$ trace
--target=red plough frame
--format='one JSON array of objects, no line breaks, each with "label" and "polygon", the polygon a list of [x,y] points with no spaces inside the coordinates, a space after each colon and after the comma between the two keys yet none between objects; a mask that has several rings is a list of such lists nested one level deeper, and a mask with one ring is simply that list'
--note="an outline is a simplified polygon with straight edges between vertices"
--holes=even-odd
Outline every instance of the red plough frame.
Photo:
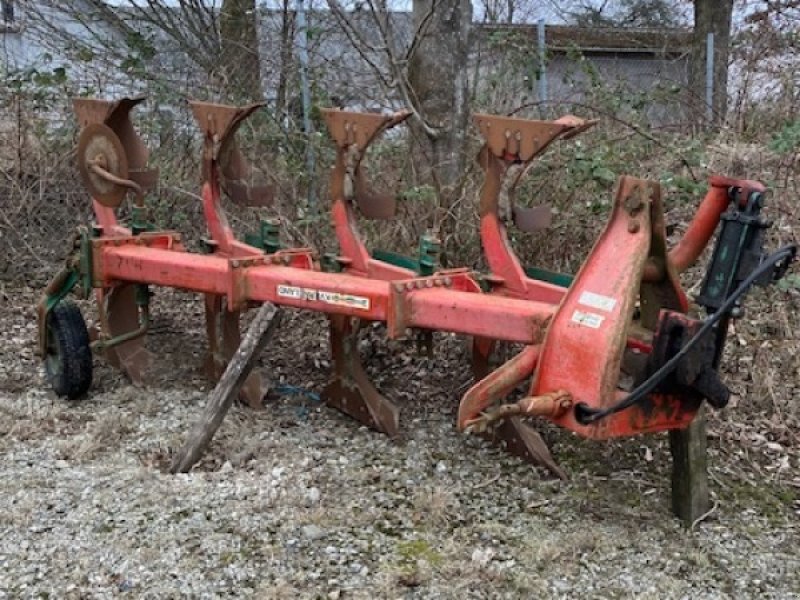
[{"label": "red plough frame", "polygon": [[[608,223],[569,288],[529,277],[509,244],[505,222],[512,222],[529,232],[549,222],[545,207],[524,208],[513,205],[515,187],[533,162],[555,139],[575,136],[595,124],[570,116],[553,121],[536,121],[477,114],[474,120],[485,142],[479,158],[485,177],[480,206],[480,238],[491,273],[486,277],[462,268],[425,276],[372,258],[358,234],[355,209],[370,218],[389,218],[394,212],[394,198],[371,191],[361,164],[368,147],[381,133],[405,120],[409,114],[379,115],[330,110],[323,113],[338,154],[331,178],[332,216],[340,247],[339,272],[322,272],[314,250],[299,248],[268,254],[235,238],[219,203],[223,192],[238,202],[268,206],[272,190],[248,184],[250,171],[236,143],[236,129],[259,105],[240,108],[203,103],[190,105],[204,137],[202,201],[210,236],[207,255],[187,252],[178,234],[122,227],[114,212],[128,191],[136,192],[137,207],[158,173],[147,169],[147,151],[130,122],[128,113],[141,99],[114,101],[76,100],[75,108],[83,128],[78,158],[93,201],[97,224],[90,240],[90,283],[97,291],[103,340],[121,336],[135,329],[141,306],[132,290],[138,285],[173,287],[205,294],[209,346],[208,374],[217,377],[239,343],[239,313],[255,303],[269,302],[330,315],[334,375],[324,394],[326,401],[374,428],[396,436],[399,430],[399,411],[369,382],[353,344],[361,321],[384,321],[389,337],[402,337],[411,329],[454,332],[474,337],[474,368],[480,379],[463,397],[458,412],[458,428],[480,432],[497,431],[510,450],[559,470],[537,435],[520,420],[525,417],[544,417],[587,438],[599,439],[687,427],[704,399],[695,389],[653,390],[644,400],[595,422],[582,420],[576,407],[598,412],[625,400],[633,383],[643,381],[650,371],[659,328],[668,315],[686,313],[689,304],[677,277],[704,251],[729,203],[732,188],[743,198],[765,190],[758,182],[715,177],[682,239],[668,252],[660,185],[628,176],[620,178]],[[105,348],[107,356],[138,382],[147,366],[142,335]],[[491,354],[498,341],[525,345],[516,356],[490,373]],[[244,389],[245,399],[255,406],[261,399],[261,380],[253,374]],[[529,378],[528,394],[516,403],[495,406]]]}]

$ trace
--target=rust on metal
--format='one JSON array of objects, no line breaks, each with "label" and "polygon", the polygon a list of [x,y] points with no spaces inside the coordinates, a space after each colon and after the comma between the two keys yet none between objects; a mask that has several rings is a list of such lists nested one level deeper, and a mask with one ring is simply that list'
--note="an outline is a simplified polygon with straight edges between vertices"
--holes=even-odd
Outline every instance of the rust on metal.
[{"label": "rust on metal", "polygon": [[116,208],[120,205],[126,194],[131,188],[122,182],[128,179],[128,165],[126,153],[120,141],[111,128],[101,123],[93,123],[83,128],[80,134],[77,151],[78,166],[83,182],[92,197],[103,205],[112,208]]},{"label": "rust on metal", "polygon": [[256,103],[241,107],[194,101],[190,101],[189,104],[199,127],[203,133],[204,143],[202,174],[204,181],[213,181],[218,174],[222,188],[234,203],[245,206],[271,206],[274,199],[274,188],[269,185],[255,185],[249,182],[252,172],[238,145],[236,134],[242,123],[259,109],[263,107],[265,103]]},{"label": "rust on metal", "polygon": [[[102,293],[100,297],[102,338],[111,339],[126,334],[139,328],[139,312],[136,300],[136,285],[122,283]],[[146,370],[152,363],[152,355],[145,347],[143,337],[137,337],[104,350],[109,361],[123,371],[135,385],[140,386],[146,383]]]},{"label": "rust on metal", "polygon": [[494,443],[502,445],[506,451],[528,462],[545,468],[554,475],[563,480],[568,480],[568,475],[564,470],[554,459],[546,443],[539,433],[523,422],[520,417],[513,417],[503,421],[496,427],[488,431],[482,435]]},{"label": "rust on metal", "polygon": [[522,207],[514,204],[513,209],[513,221],[517,228],[527,233],[533,233],[550,227],[552,223],[552,211],[550,207],[542,205],[534,207]]},{"label": "rust on metal", "polygon": [[[661,185],[656,182],[649,182],[648,202],[650,206],[651,238],[647,261],[640,285],[640,325],[651,332],[656,328],[660,311],[666,309],[684,312],[688,311],[688,300],[681,286],[677,269],[669,257],[666,240],[666,232]],[[655,267],[656,276],[647,277],[647,269]]]},{"label": "rust on metal", "polygon": [[396,212],[396,200],[394,195],[375,191],[369,184],[365,168],[361,164],[368,146],[385,131],[406,120],[410,115],[410,111],[401,111],[389,115],[346,111],[334,109],[323,109],[322,113],[331,136],[337,146],[337,160],[331,176],[331,186],[333,197],[355,202],[365,218],[383,220],[392,218]]},{"label": "rust on metal", "polygon": [[556,139],[573,137],[593,126],[597,122],[568,115],[554,121],[540,121],[481,114],[475,114],[474,120],[485,142],[478,159],[486,174],[481,194],[480,215],[499,212],[503,199],[508,205],[508,216],[521,231],[533,232],[549,227],[552,219],[550,206],[522,207],[514,202],[516,188],[532,167],[534,159],[542,153]]},{"label": "rust on metal", "polygon": [[474,121],[492,154],[499,158],[509,157],[527,163],[540,154],[557,138],[567,135],[573,136],[593,126],[596,122],[583,119],[570,115],[555,121],[540,121],[478,113],[473,116]]},{"label": "rust on metal", "polygon": [[147,193],[157,185],[159,173],[158,169],[149,167],[148,163],[149,151],[135,129],[130,119],[130,113],[132,109],[144,101],[146,97],[134,97],[113,101],[85,98],[73,98],[73,108],[82,129],[97,124],[107,125],[113,132],[123,149],[128,169],[128,174],[125,178],[129,178],[141,188],[143,193]]},{"label": "rust on metal", "polygon": [[514,403],[504,404],[489,410],[474,418],[466,421],[464,431],[480,433],[484,431],[493,423],[512,417],[520,416],[525,417],[545,417],[552,420],[562,417],[573,405],[572,398],[568,392],[561,390],[537,396],[527,396]]},{"label": "rust on metal", "polygon": [[501,445],[505,450],[533,464],[542,466],[559,478],[566,479],[568,475],[553,458],[546,443],[534,429],[522,422],[521,415],[551,417],[555,415],[562,416],[572,404],[570,396],[563,392],[544,394],[536,398],[526,398],[514,405],[514,409],[500,412],[508,413],[496,419],[481,414],[490,405],[509,394],[517,385],[529,377],[535,369],[541,350],[540,346],[529,346],[513,358],[478,382],[465,394],[459,406],[457,425],[461,431],[469,430],[495,444]]},{"label": "rust on metal", "polygon": [[476,380],[480,380],[484,378],[489,374],[491,358],[496,346],[496,341],[491,339],[479,337],[474,337],[471,343],[471,364],[473,376]]},{"label": "rust on metal", "polygon": [[330,315],[330,338],[334,369],[332,379],[323,392],[322,397],[330,405],[345,413],[367,426],[395,438],[399,433],[399,409],[377,391],[364,370],[357,348],[358,320],[341,315]]},{"label": "rust on metal", "polygon": [[[593,425],[575,415],[580,403],[599,411],[626,399],[632,388],[668,357],[674,348],[670,332],[654,335],[652,321],[663,308],[677,311],[674,324],[683,326],[681,344],[694,329],[683,323],[687,303],[676,274],[698,257],[731,199],[727,187],[737,184],[756,190],[759,183],[735,180],[712,180],[712,187],[680,245],[667,253],[661,190],[656,182],[622,177],[607,226],[572,283],[551,284],[529,278],[510,248],[504,223],[511,218],[526,231],[542,227],[549,217],[545,207],[521,208],[514,205],[514,192],[538,155],[555,139],[573,136],[594,124],[569,115],[548,123],[478,114],[476,121],[487,142],[480,156],[486,175],[481,201],[481,241],[492,273],[484,279],[464,268],[419,277],[409,268],[377,264],[357,234],[351,205],[358,202],[366,215],[388,216],[394,209],[393,200],[373,196],[361,165],[366,150],[381,132],[405,119],[408,114],[376,115],[325,110],[325,117],[338,150],[332,183],[332,215],[341,248],[343,272],[322,272],[316,256],[308,249],[283,250],[269,255],[236,239],[219,205],[222,188],[233,198],[252,200],[259,195],[249,183],[251,172],[236,143],[236,129],[259,105],[238,108],[206,103],[191,103],[204,136],[202,205],[211,237],[209,254],[189,253],[175,233],[136,233],[118,224],[112,207],[119,203],[117,187],[136,191],[144,185],[132,174],[146,165],[147,153],[130,125],[129,112],[141,99],[114,102],[76,100],[75,107],[86,136],[78,151],[95,198],[93,208],[99,224],[80,272],[96,288],[102,330],[98,347],[136,382],[143,380],[149,356],[144,346],[148,286],[169,286],[205,294],[209,343],[208,372],[216,378],[240,342],[240,312],[262,301],[328,315],[334,374],[323,395],[327,403],[379,431],[399,435],[399,410],[371,384],[358,353],[358,328],[364,321],[385,322],[390,338],[406,334],[407,328],[473,335],[473,367],[483,377],[465,393],[458,410],[458,427],[484,436],[565,478],[542,438],[523,419],[539,416],[588,438],[604,438],[687,427],[701,403],[699,392],[711,390],[706,370],[710,346],[689,357],[668,387],[662,387]],[[517,355],[490,373],[489,359],[496,340],[525,345]],[[255,374],[245,384],[244,400],[257,407],[262,397],[261,379]],[[46,290],[53,302],[68,281],[68,270],[60,272]],[[505,400],[514,389],[530,378],[527,396],[515,402]],[[501,214],[500,200],[507,200],[509,210]],[[726,398],[706,395],[721,405]],[[68,262],[74,278],[76,265]]]},{"label": "rust on metal", "polygon": [[[236,310],[232,311],[223,306],[223,297],[218,295],[206,294],[204,303],[205,309],[206,329],[209,348],[204,366],[207,377],[213,381],[218,381],[241,342],[240,321],[240,312]],[[239,393],[240,398],[250,407],[256,409],[263,408],[262,400],[265,394],[260,374],[254,369],[248,376]]]},{"label": "rust on metal", "polygon": [[344,150],[354,146],[359,152],[363,153],[371,143],[375,139],[383,132],[410,118],[411,112],[406,110],[396,112],[390,115],[375,113],[354,112],[335,109],[322,109],[322,113],[331,136],[338,147]]},{"label": "rust on metal", "polygon": [[489,406],[507,395],[520,383],[532,375],[536,366],[541,349],[539,346],[528,346],[504,364],[473,385],[464,395],[459,406],[457,421],[457,426],[462,431]]}]

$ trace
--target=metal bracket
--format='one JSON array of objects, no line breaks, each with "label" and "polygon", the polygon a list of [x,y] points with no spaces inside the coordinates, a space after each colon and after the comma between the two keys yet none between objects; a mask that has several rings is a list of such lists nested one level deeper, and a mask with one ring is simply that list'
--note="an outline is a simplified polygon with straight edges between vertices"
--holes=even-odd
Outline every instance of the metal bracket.
[{"label": "metal bracket", "polygon": [[[581,119],[570,114],[554,121],[539,121],[479,113],[474,115],[474,121],[485,141],[479,160],[487,174],[481,196],[480,215],[499,212],[501,195],[507,198],[511,218],[517,227],[526,232],[532,232],[548,227],[552,221],[549,206],[544,205],[527,208],[514,204],[515,189],[531,168],[533,159],[542,154],[555,139],[572,137],[592,127],[598,121]],[[506,175],[510,175],[510,181],[506,180]]]},{"label": "metal bracket", "polygon": [[380,134],[406,120],[410,115],[410,111],[400,111],[390,115],[345,111],[333,109],[323,109],[322,113],[328,127],[329,132],[337,147],[336,165],[331,176],[331,186],[334,197],[356,202],[365,217],[371,219],[388,219],[394,216],[396,209],[396,200],[394,195],[376,193],[367,182],[366,172],[361,163],[367,148]]},{"label": "metal bracket", "polygon": [[204,182],[218,182],[234,203],[245,206],[271,206],[274,199],[274,188],[268,185],[252,185],[247,181],[251,174],[251,168],[241,152],[236,139],[236,134],[241,124],[256,111],[264,106],[262,102],[240,107],[193,101],[188,102],[204,137],[202,173]]},{"label": "metal bracket", "polygon": [[[721,350],[718,346],[718,341],[724,344],[724,337],[710,331],[701,340],[678,364],[677,368],[658,389],[664,392],[669,392],[679,396],[687,396],[693,399],[698,395],[706,399],[714,408],[721,409],[727,405],[730,397],[730,392],[720,378],[716,367]],[[661,312],[656,333],[653,339],[653,351],[650,355],[646,370],[640,379],[644,380],[664,364],[684,347],[696,334],[703,323],[673,311],[665,310]]]},{"label": "metal bracket", "polygon": [[269,219],[260,220],[258,234],[245,234],[245,243],[261,249],[267,254],[272,254],[278,252],[282,247],[280,240],[280,219],[274,218]]}]

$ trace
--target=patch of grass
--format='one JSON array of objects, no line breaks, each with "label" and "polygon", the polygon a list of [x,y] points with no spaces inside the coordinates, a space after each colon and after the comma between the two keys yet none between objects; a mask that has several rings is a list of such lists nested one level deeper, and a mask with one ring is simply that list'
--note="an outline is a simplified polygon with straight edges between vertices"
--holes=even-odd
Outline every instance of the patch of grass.
[{"label": "patch of grass", "polygon": [[441,566],[443,562],[443,556],[425,540],[419,539],[399,541],[396,547],[396,551],[399,557],[397,563],[389,570],[392,574],[392,579],[402,586],[410,588],[415,588],[431,580],[432,576],[432,570]]},{"label": "patch of grass", "polygon": [[415,567],[419,560],[423,560],[435,567],[441,565],[443,560],[441,555],[425,540],[419,539],[398,542],[397,547],[397,552],[400,557],[401,563]]},{"label": "patch of grass", "polygon": [[419,521],[424,522],[432,526],[441,526],[446,524],[450,520],[452,511],[458,507],[458,501],[452,491],[442,486],[436,486],[432,488],[428,488],[415,492],[413,499],[413,504],[415,511],[415,518]]},{"label": "patch of grass", "polygon": [[719,489],[720,501],[732,508],[740,510],[745,508],[757,511],[772,524],[783,521],[790,516],[793,505],[800,497],[796,490],[770,482],[761,482],[757,485],[753,485],[747,482],[735,481],[727,483],[726,487]]}]

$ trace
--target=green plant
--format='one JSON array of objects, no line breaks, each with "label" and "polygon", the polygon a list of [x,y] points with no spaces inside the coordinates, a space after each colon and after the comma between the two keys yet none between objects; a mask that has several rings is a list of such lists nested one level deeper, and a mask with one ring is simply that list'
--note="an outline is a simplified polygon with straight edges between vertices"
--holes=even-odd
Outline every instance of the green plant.
[{"label": "green plant", "polygon": [[789,154],[800,150],[800,120],[796,120],[787,124],[779,131],[773,135],[768,145],[771,150],[779,154]]}]

